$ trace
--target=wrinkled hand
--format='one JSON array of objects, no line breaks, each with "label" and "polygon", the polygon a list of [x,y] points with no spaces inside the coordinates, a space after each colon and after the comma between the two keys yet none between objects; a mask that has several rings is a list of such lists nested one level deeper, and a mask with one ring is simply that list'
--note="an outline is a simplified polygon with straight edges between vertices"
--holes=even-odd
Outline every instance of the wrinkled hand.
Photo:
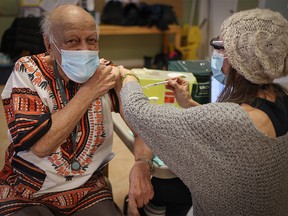
[{"label": "wrinkled hand", "polygon": [[167,83],[166,88],[171,90],[175,93],[175,97],[179,105],[184,108],[190,108],[188,107],[199,105],[196,101],[193,100],[190,94],[189,89],[189,82],[186,80],[180,77],[176,77],[168,80],[168,85]]},{"label": "wrinkled hand", "polygon": [[137,207],[137,203],[135,199],[129,199],[128,202],[128,210],[127,215],[130,216],[140,216],[140,214]]},{"label": "wrinkled hand", "polygon": [[115,82],[116,80],[115,88],[116,92],[120,92],[120,91],[122,87],[122,81],[119,68],[112,63],[112,61],[102,58],[100,60],[100,65],[107,65],[105,66],[111,65],[112,67],[112,73],[115,74],[115,79],[116,77]]},{"label": "wrinkled hand", "polygon": [[153,198],[154,194],[153,185],[152,187],[151,180],[151,174],[149,165],[145,162],[144,162],[139,161],[135,163],[130,172],[129,179],[129,193],[128,210],[129,214],[127,215],[135,216],[139,215],[138,208],[142,208],[145,205]]},{"label": "wrinkled hand", "polygon": [[[134,81],[139,81],[139,79],[136,74],[132,71],[123,67],[121,64],[120,66],[118,66],[121,78],[122,78],[122,86],[124,86],[127,82]],[[127,76],[127,74],[130,74],[130,76]],[[123,79],[124,77],[124,81]]]},{"label": "wrinkled hand", "polygon": [[119,73],[117,73],[113,72],[113,67],[111,66],[99,65],[95,73],[94,74],[86,83],[82,84],[80,88],[85,88],[93,97],[95,99],[106,93],[111,89],[115,87],[117,77],[119,76]]},{"label": "wrinkled hand", "polygon": [[134,73],[132,71],[126,68],[122,65],[120,65],[118,66],[120,75],[122,78],[125,74],[130,73]]}]

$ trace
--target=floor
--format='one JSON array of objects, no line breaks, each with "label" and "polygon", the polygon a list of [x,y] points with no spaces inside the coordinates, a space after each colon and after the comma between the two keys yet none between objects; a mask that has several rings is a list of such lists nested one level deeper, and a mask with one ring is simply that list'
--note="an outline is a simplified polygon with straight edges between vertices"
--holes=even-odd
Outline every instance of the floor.
[{"label": "floor", "polygon": [[[109,178],[111,182],[112,186],[113,194],[115,201],[122,210],[123,208],[124,198],[128,191],[129,179],[128,181],[129,172],[134,162],[134,158],[128,149],[123,143],[118,136],[114,132],[114,141],[113,150],[116,155],[113,160],[109,164]],[[8,144],[7,133],[7,128],[4,115],[2,103],[0,103],[0,167],[3,166],[5,150]],[[0,92],[1,94],[4,86],[0,84]]]}]

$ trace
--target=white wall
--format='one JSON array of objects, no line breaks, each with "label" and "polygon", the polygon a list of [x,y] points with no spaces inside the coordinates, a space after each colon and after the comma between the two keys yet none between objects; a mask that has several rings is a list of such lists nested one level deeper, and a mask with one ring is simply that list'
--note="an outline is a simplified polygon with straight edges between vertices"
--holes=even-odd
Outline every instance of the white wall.
[{"label": "white wall", "polygon": [[219,36],[220,32],[220,27],[223,22],[226,18],[230,16],[235,12],[237,11],[237,6],[238,0],[210,0],[210,21],[209,32],[210,38],[217,36]]},{"label": "white wall", "polygon": [[[209,59],[210,54],[210,50],[209,43],[210,39],[219,35],[220,33],[220,26],[224,20],[235,12],[237,12],[238,1],[246,1],[244,0],[200,0],[199,17],[199,25],[203,19],[207,18],[208,21],[202,30],[202,39],[200,51],[200,59]],[[288,0],[259,0],[258,5],[259,8],[269,8],[272,10],[280,12],[288,20]]]},{"label": "white wall", "polygon": [[288,18],[288,1],[286,0],[259,0],[259,5],[261,1],[262,6],[261,4],[262,7],[263,4],[265,8],[268,8],[272,10],[280,12],[287,20]]},{"label": "white wall", "polygon": [[200,3],[200,9],[199,7],[200,13],[199,19],[200,23],[203,19],[207,18],[207,23],[202,30],[202,45],[201,43],[202,53],[199,54],[203,58],[208,59],[210,54],[210,52],[209,41],[214,37],[219,36],[220,32],[220,27],[224,20],[238,10],[237,9],[238,0],[201,0]]}]

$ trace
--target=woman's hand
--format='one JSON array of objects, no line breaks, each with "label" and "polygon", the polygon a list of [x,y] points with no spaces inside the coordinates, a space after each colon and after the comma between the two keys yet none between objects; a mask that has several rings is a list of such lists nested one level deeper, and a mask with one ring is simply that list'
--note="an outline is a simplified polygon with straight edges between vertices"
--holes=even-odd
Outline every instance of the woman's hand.
[{"label": "woman's hand", "polygon": [[200,105],[200,104],[193,100],[190,93],[189,88],[189,82],[186,80],[180,77],[176,77],[168,79],[168,83],[166,84],[166,88],[171,90],[174,92],[176,100],[181,107],[186,108],[192,107]]},{"label": "woman's hand", "polygon": [[122,77],[126,75],[127,74],[134,73],[132,71],[126,68],[122,65],[119,65],[118,67],[120,72],[120,76]]},{"label": "woman's hand", "polygon": [[120,75],[122,79],[122,86],[123,86],[128,82],[132,81],[136,81],[139,82],[139,79],[135,73],[130,70],[125,68],[121,65],[119,66],[118,66],[120,73]]}]

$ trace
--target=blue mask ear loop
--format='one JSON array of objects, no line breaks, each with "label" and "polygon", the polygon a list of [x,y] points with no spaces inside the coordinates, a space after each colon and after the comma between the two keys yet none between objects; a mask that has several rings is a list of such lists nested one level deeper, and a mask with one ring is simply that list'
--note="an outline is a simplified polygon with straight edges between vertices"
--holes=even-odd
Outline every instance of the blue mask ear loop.
[{"label": "blue mask ear loop", "polygon": [[[63,105],[65,106],[68,104],[68,100],[65,92],[63,83],[58,70],[56,60],[54,62],[53,69],[54,67],[54,72],[56,80],[56,85],[58,86],[61,98],[62,98]],[[76,151],[76,135],[78,132],[78,130],[77,125],[75,129],[75,130],[72,131],[70,135],[73,145],[73,159],[71,165],[71,169],[75,171],[80,170],[81,168],[80,162],[77,160],[75,155]]]},{"label": "blue mask ear loop", "polygon": [[[56,67],[54,62],[54,72],[57,76],[56,75],[56,80],[58,76],[60,79],[59,71],[58,73],[57,64]],[[59,50],[59,49],[53,41],[51,42],[60,54],[61,56],[62,54],[61,50]],[[55,62],[61,67],[61,66],[55,58]],[[56,73],[55,71],[55,66],[57,71]],[[65,97],[66,97],[65,91],[64,93]],[[62,86],[62,82],[61,80],[61,84]],[[57,79],[56,82],[57,84]]]}]

